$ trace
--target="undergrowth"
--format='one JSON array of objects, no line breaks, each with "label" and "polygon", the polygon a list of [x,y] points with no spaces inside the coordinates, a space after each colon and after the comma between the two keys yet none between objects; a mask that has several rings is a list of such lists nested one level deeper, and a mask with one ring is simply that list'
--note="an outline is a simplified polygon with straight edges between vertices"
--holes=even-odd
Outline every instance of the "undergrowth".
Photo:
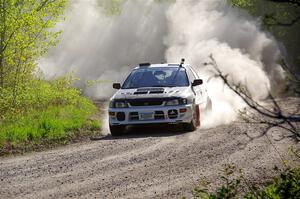
[{"label": "undergrowth", "polygon": [[208,189],[208,182],[203,183],[195,188],[193,192],[194,199],[234,199],[238,198],[251,199],[296,199],[300,198],[300,168],[288,168],[284,171],[278,172],[278,168],[273,171],[280,174],[272,180],[261,187],[258,187],[252,183],[248,182],[244,176],[242,170],[238,169],[233,165],[225,165],[223,173],[225,173],[219,177],[223,180],[223,185],[214,191],[210,192]]},{"label": "undergrowth", "polygon": [[50,82],[39,80],[34,80],[31,85],[17,101],[17,106],[10,109],[9,104],[10,99],[8,98],[0,104],[2,109],[6,109],[0,116],[0,154],[6,153],[13,150],[25,148],[29,146],[39,145],[42,143],[64,143],[75,134],[98,130],[101,128],[100,120],[90,119],[92,115],[96,112],[96,107],[90,100],[82,96],[81,95],[80,91],[72,86],[73,79],[69,76]]}]

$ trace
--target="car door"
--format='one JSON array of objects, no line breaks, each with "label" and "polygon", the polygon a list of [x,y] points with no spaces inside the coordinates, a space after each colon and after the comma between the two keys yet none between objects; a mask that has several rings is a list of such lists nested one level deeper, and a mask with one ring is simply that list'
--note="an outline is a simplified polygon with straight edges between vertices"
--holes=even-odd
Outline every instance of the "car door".
[{"label": "car door", "polygon": [[[204,100],[203,96],[202,95],[202,90],[201,85],[196,86],[192,87],[191,88],[195,95],[195,103],[198,104],[202,104]],[[192,83],[195,79],[199,79],[197,75],[196,77],[197,74],[194,73],[191,69],[192,68],[187,67],[187,71],[186,69],[189,79],[190,83],[192,84]]]},{"label": "car door", "polygon": [[[201,105],[205,105],[207,98],[207,93],[203,86],[204,85],[197,85],[199,86],[194,86],[194,91],[195,91],[197,96],[196,97],[196,103]],[[199,76],[191,66],[189,69],[190,76],[191,75],[192,77],[190,78],[197,79],[202,79]],[[194,81],[193,79],[192,81]]]}]

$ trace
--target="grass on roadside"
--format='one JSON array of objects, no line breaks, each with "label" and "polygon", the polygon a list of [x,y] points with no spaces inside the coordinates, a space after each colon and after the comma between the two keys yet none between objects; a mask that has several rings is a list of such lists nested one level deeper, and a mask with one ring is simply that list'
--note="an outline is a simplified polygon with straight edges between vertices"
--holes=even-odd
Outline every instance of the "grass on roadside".
[{"label": "grass on roadside", "polygon": [[2,128],[0,130],[0,149],[4,150],[14,148],[22,148],[29,144],[32,145],[39,144],[40,140],[56,141],[60,141],[67,140],[68,136],[72,136],[72,132],[73,133],[81,128],[84,128],[92,131],[101,129],[101,123],[97,120],[90,120],[89,117],[94,113],[96,109],[94,105],[86,99],[82,99],[82,103],[77,106],[73,105],[61,106],[50,106],[45,110],[41,111],[33,110],[29,111],[26,115],[20,115],[14,116],[8,119],[2,124]]},{"label": "grass on roadside", "polygon": [[[0,115],[0,154],[8,153],[12,151],[24,151],[24,149],[33,148],[38,145],[54,145],[58,143],[66,143],[74,137],[78,137],[85,136],[81,134],[91,133],[94,131],[100,130],[101,124],[99,120],[91,119],[91,116],[96,113],[97,109],[95,105],[88,99],[82,96],[81,95],[80,91],[71,86],[72,81],[67,78],[63,78],[52,82],[38,81],[33,82],[30,92],[25,92],[26,96],[18,103],[19,106],[13,111],[8,111],[4,114]],[[9,98],[5,101],[5,102],[9,102]]]},{"label": "grass on roadside", "polygon": [[[230,165],[225,165],[224,175],[220,176],[224,183],[224,185],[218,188],[212,192],[208,191],[207,184],[203,186],[204,185],[197,186],[194,190],[193,194],[195,199],[233,199],[237,198],[252,199],[296,199],[300,198],[300,168],[287,168],[285,171],[279,172],[276,168],[274,172],[278,172],[280,175],[276,177],[270,182],[261,187],[257,187],[257,186],[247,181],[242,174],[241,171],[234,166]],[[242,182],[247,182],[246,184],[242,184]],[[244,192],[245,189],[249,191]]]}]

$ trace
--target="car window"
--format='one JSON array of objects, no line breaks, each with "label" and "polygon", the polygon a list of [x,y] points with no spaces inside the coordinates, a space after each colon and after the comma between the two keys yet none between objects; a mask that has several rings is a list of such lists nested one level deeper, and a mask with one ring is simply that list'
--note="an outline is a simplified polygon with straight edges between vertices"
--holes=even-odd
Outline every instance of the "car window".
[{"label": "car window", "polygon": [[126,80],[125,81],[122,87],[124,89],[136,88],[145,87],[181,87],[188,86],[189,84],[185,68],[173,67],[148,67],[144,68],[140,68],[133,70]]},{"label": "car window", "polygon": [[191,68],[188,68],[186,69],[190,82],[192,82],[196,79],[197,79],[193,72],[189,69]]},{"label": "car window", "polygon": [[198,74],[193,67],[189,66],[191,67],[189,67],[191,71],[194,75],[196,78],[197,79],[199,79],[200,78]]}]

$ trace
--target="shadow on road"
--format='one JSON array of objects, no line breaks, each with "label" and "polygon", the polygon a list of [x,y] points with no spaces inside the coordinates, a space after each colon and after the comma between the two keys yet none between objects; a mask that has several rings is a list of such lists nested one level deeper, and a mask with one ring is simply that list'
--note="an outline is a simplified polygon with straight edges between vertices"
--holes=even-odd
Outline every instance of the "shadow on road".
[{"label": "shadow on road", "polygon": [[180,126],[136,126],[134,127],[129,127],[124,134],[125,135],[114,137],[110,135],[112,134],[105,135],[107,136],[95,137],[94,137],[90,139],[96,141],[99,140],[105,140],[124,139],[140,138],[153,137],[167,137],[176,136],[182,134],[189,133]]}]

